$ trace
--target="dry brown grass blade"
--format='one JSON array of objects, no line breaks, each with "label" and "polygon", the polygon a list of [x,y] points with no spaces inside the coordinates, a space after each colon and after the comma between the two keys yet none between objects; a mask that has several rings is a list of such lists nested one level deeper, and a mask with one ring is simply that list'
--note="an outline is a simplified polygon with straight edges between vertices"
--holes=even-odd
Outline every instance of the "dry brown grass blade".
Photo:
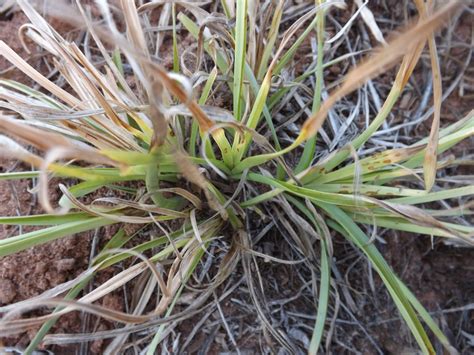
[{"label": "dry brown grass blade", "polygon": [[191,239],[183,249],[181,258],[175,258],[168,273],[168,277],[167,288],[170,294],[169,296],[163,295],[156,307],[154,311],[155,314],[162,314],[168,307],[179,288],[183,283],[185,281],[196,255],[196,251],[202,247],[195,239]]},{"label": "dry brown grass blade", "polygon": [[[69,308],[67,311],[80,310],[111,320],[123,323],[133,323],[131,324],[146,322],[150,318],[145,316],[134,316],[126,313],[114,311],[101,306],[83,303],[82,302],[59,299],[50,299],[33,302],[24,302],[23,307],[28,307],[28,309],[34,309],[39,307],[50,306],[50,307],[65,306]],[[10,320],[3,319],[0,323],[0,333],[4,336],[18,334],[39,326],[51,319],[57,317],[59,312],[57,313],[34,318]],[[61,314],[66,312],[60,312]]]},{"label": "dry brown grass blade", "polygon": [[48,132],[31,126],[18,120],[8,118],[0,116],[0,130],[22,140],[27,143],[32,145],[41,150],[47,151],[55,149],[63,149],[68,152],[70,158],[84,159],[90,162],[115,166],[121,166],[117,162],[102,155],[96,150],[86,145],[79,142],[66,139],[65,137],[59,134]]},{"label": "dry brown grass blade", "polygon": [[[187,218],[189,214],[185,211],[177,211],[160,207],[154,204],[147,204],[140,202],[136,202],[128,200],[115,197],[101,197],[103,198],[98,198],[93,201],[90,206],[97,206],[97,208],[105,208],[99,204],[101,203],[109,207],[112,205],[116,205],[118,209],[129,207],[139,211],[143,211],[167,216],[177,218]],[[177,192],[176,189],[160,189],[159,192],[173,192]],[[178,194],[182,196],[187,196],[184,194]],[[106,211],[109,208],[105,207]]]},{"label": "dry brown grass blade", "polygon": [[[100,154],[97,150],[77,141],[69,140],[62,135],[33,127],[21,121],[0,116],[0,130],[9,134],[27,143],[47,152],[45,159],[42,159],[26,151],[18,145],[8,144],[10,140],[5,140],[3,146],[6,150],[3,155],[17,158],[31,164],[40,169],[39,190],[39,200],[43,208],[49,213],[55,213],[62,214],[67,212],[68,208],[61,208],[56,211],[51,205],[49,200],[48,176],[47,172],[53,165],[56,160],[61,159],[75,159],[84,160],[93,163],[121,167],[122,165]],[[52,170],[57,170],[57,166]]]},{"label": "dry brown grass blade", "polygon": [[[69,312],[76,310],[83,311],[109,320],[127,324],[132,324],[143,323],[157,316],[154,312],[149,315],[135,315],[123,312],[116,311],[102,306],[63,299],[50,299],[48,300],[44,300],[32,302],[26,302],[22,305],[32,309],[45,306],[56,307],[60,306],[67,307]],[[39,326],[50,319],[55,318],[61,313],[62,314],[67,312],[57,312],[49,315],[29,319],[7,320],[3,320],[0,323],[0,331],[3,337],[4,336],[17,334]]]},{"label": "dry brown grass blade", "polygon": [[[435,39],[435,35],[431,35],[428,40],[433,81],[433,98],[434,112],[432,124],[424,159],[424,166],[423,164],[425,187],[426,191],[430,191],[435,183],[437,167],[437,152],[439,136],[440,121],[442,98],[442,83],[440,66]],[[426,18],[431,11],[432,1],[430,0],[426,4],[420,0],[415,1],[418,10],[422,18]]]},{"label": "dry brown grass blade", "polygon": [[68,128],[76,134],[87,138],[88,142],[93,145],[99,149],[112,150],[122,150],[126,148],[121,144],[115,139],[104,132],[100,132],[93,127],[71,121],[63,121],[64,126]]},{"label": "dry brown grass blade", "polygon": [[64,102],[71,106],[75,106],[79,104],[79,101],[73,96],[49,80],[36,70],[11,49],[4,41],[0,41],[0,54],[5,57],[8,61],[20,70],[27,76],[32,79],[44,88]]},{"label": "dry brown grass blade", "polygon": [[64,136],[44,131],[30,126],[20,121],[0,116],[0,128],[2,131],[14,136],[32,145],[41,150],[47,150],[59,147],[67,148],[71,148],[74,146],[72,142],[65,138]]},{"label": "dry brown grass blade", "polygon": [[414,48],[411,52],[404,56],[401,64],[400,69],[395,80],[395,84],[401,89],[404,88],[412,74],[424,48],[425,44],[423,41],[419,45]]},{"label": "dry brown grass blade", "polygon": [[19,160],[28,163],[32,165],[36,168],[38,168],[42,165],[43,159],[36,155],[29,152],[19,144],[8,137],[0,134],[0,159],[6,159]]},{"label": "dry brown grass blade", "polygon": [[[94,290],[80,298],[78,302],[87,303],[91,303],[97,300],[122,286],[142,273],[146,269],[147,265],[145,262],[141,262],[122,271],[102,284]],[[78,276],[75,280],[65,283],[58,290],[54,290],[47,291],[40,295],[27,300],[20,301],[1,308],[3,313],[13,313],[17,310],[21,310],[26,308],[31,304],[41,304],[43,301],[57,297],[62,293],[70,289],[86,278],[89,275],[91,275],[100,268],[100,263]],[[71,310],[66,309],[55,315],[64,314]],[[48,318],[42,320],[44,321],[48,320]]]},{"label": "dry brown grass blade", "polygon": [[[53,5],[45,8],[49,16],[79,28],[85,27],[89,30],[93,30],[97,41],[98,39],[113,46],[118,46],[129,55],[129,59],[139,64],[148,77],[152,77],[163,85],[170,93],[178,98],[192,112],[193,116],[198,122],[201,131],[206,132],[215,124],[205,113],[185,89],[182,84],[177,82],[176,78],[169,75],[164,67],[153,61],[138,48],[119,34],[116,28],[108,28],[90,23],[79,16],[72,15],[78,11],[69,5],[61,1],[59,1]],[[26,74],[60,98],[72,106],[77,106],[79,103],[77,99],[58,87],[54,87],[52,83],[36,71],[4,44],[0,43],[0,51],[4,46],[11,57],[14,57],[13,64],[18,65]],[[25,3],[25,8],[39,16],[30,4]],[[105,16],[110,21],[110,13],[106,12]],[[142,72],[141,75],[142,79],[147,81]],[[138,32],[133,35],[139,37]],[[130,9],[132,12],[137,10]],[[103,1],[99,2],[104,5]],[[22,63],[17,64],[17,61]]]},{"label": "dry brown grass blade", "polygon": [[135,5],[135,1],[125,0],[120,0],[120,6],[121,6],[127,27],[127,35],[129,38],[130,42],[134,44],[136,50],[140,52],[144,55],[148,57],[149,56],[148,47],[146,41],[138,15],[136,6]]},{"label": "dry brown grass blade", "polygon": [[415,25],[410,27],[387,46],[378,51],[370,58],[363,63],[354,68],[346,77],[342,86],[334,91],[324,103],[321,107],[319,111],[307,119],[302,128],[299,140],[304,140],[316,134],[323,124],[330,109],[338,100],[356,89],[365,82],[378,74],[382,71],[392,67],[402,55],[413,51],[425,42],[430,35],[438,28],[442,26],[447,19],[457,10],[461,7],[461,1],[451,1],[427,19],[421,20]]},{"label": "dry brown grass blade", "polygon": [[[424,47],[425,47],[426,41],[421,41],[411,52],[404,56],[400,69],[395,80],[395,84],[396,82],[401,90],[407,83],[412,74],[415,67],[418,62]],[[420,11],[420,18],[417,23],[421,23],[423,20],[427,20],[425,16],[421,16],[421,12]]]},{"label": "dry brown grass blade", "polygon": [[[106,281],[89,293],[80,298],[78,301],[84,303],[91,303],[96,301],[102,297],[125,285],[125,284],[139,275],[147,268],[147,264],[143,262],[138,263],[125,269],[116,275]],[[200,225],[201,234],[208,233],[211,229],[220,228],[215,225],[221,225],[221,222],[215,221],[214,221]],[[18,303],[18,307],[25,308],[28,301],[22,301]],[[34,299],[34,302],[38,303],[44,300],[44,297],[39,296]],[[14,305],[9,305],[7,311],[10,311],[15,309]],[[65,309],[59,313],[64,314],[72,310],[72,309]],[[190,232],[183,233],[183,237],[188,237],[192,233]],[[167,281],[173,283],[172,276],[169,276]],[[167,288],[173,295],[174,291],[168,285]],[[194,240],[192,240],[188,245],[188,250],[190,243],[195,245]],[[177,258],[177,260],[181,260],[184,258]],[[100,268],[100,264],[95,267]],[[55,316],[60,314],[56,312]],[[198,244],[195,248],[199,248]]]},{"label": "dry brown grass blade", "polygon": [[83,18],[87,29],[96,43],[99,50],[109,67],[105,67],[107,72],[111,72],[115,80],[110,80],[110,82],[115,84],[116,79],[117,82],[125,92],[125,95],[122,96],[127,99],[127,102],[130,102],[136,105],[139,101],[135,94],[131,89],[129,85],[126,81],[123,75],[122,75],[113,61],[101,40],[97,35],[93,26],[90,20],[87,16],[79,0],[76,1],[76,2]]},{"label": "dry brown grass blade", "polygon": [[153,78],[153,85],[154,89],[150,90],[149,97],[151,106],[155,106],[152,113],[152,118],[155,118],[156,124],[158,126],[155,130],[156,137],[155,141],[157,145],[162,141],[167,132],[164,128],[167,123],[159,113],[159,102],[156,102],[157,84],[158,83],[167,89],[189,108],[193,115],[198,121],[201,131],[205,132],[213,126],[213,121],[201,110],[199,106],[181,84],[168,74],[165,68],[149,59],[148,51],[144,53],[142,48],[146,48],[146,42],[144,42],[143,32],[141,28],[136,7],[134,3],[126,0],[121,1],[126,16],[127,28],[132,34],[131,38],[132,40],[133,48],[131,48],[129,43],[118,38],[110,38],[104,31],[100,31],[96,28],[98,34],[106,37],[109,42],[115,43],[131,54],[139,62],[147,76]]},{"label": "dry brown grass blade", "polygon": [[52,37],[58,36],[58,34],[48,23],[42,16],[35,11],[28,0],[17,0],[17,2],[24,14],[43,31]]},{"label": "dry brown grass blade", "polygon": [[[121,274],[128,273],[128,276],[118,278],[119,285],[113,281],[117,276],[109,280],[98,288],[82,298],[78,301],[73,301],[54,298],[36,298],[29,300],[22,301],[16,304],[9,306],[9,309],[0,322],[0,332],[2,335],[19,333],[37,326],[51,319],[75,310],[81,310],[111,320],[127,324],[144,323],[160,315],[156,310],[144,315],[136,315],[112,310],[108,308],[91,304],[94,301],[110,292],[114,289],[136,277],[147,268],[151,270],[151,274],[162,293],[162,299],[168,300],[171,299],[172,295],[159,270],[153,262],[143,255],[133,250],[127,249],[110,249],[105,254],[112,254],[125,253],[138,258],[142,260],[142,262],[122,272]],[[20,313],[43,306],[65,306],[65,308],[57,312],[38,317],[25,319],[15,319],[16,315]],[[104,288],[105,284],[110,284],[113,288],[107,287]],[[93,268],[97,270],[100,265],[98,265]],[[98,289],[102,289],[100,293]]]},{"label": "dry brown grass blade", "polygon": [[441,74],[439,68],[439,63],[436,46],[434,38],[429,39],[429,46],[433,71],[433,90],[434,114],[429,139],[428,146],[425,154],[424,169],[425,187],[427,191],[431,190],[435,182],[436,176],[437,154],[439,137],[440,121],[442,97],[442,87]]},{"label": "dry brown grass blade", "polygon": [[134,48],[130,48],[130,44],[120,38],[109,35],[106,30],[96,27],[96,33],[110,43],[115,43],[120,46],[123,50],[130,52],[140,63],[149,76],[152,77],[175,96],[184,104],[186,105],[198,122],[202,132],[208,131],[214,124],[199,106],[196,101],[192,99],[186,89],[172,77],[167,73],[166,69],[157,63],[153,62],[148,58],[144,56]]},{"label": "dry brown grass blade", "polygon": [[186,105],[193,115],[193,116],[198,122],[200,128],[202,132],[206,132],[214,126],[214,122],[208,117],[195,100],[190,97],[188,92],[173,78],[169,76],[165,69],[159,64],[148,61],[146,61],[145,64],[149,69],[150,74],[156,76],[158,80],[160,80],[164,86],[184,104]]},{"label": "dry brown grass blade", "polygon": [[[112,98],[119,100],[117,93],[111,91],[112,87],[105,79],[101,74],[88,60],[76,45],[72,44],[70,48],[72,52],[75,56],[77,61],[86,69],[97,83],[102,90],[106,93]],[[91,82],[89,86],[93,92],[95,97],[96,98],[100,108],[103,109],[106,114],[115,124],[124,128],[128,131],[133,132],[136,130],[127,123],[120,119],[115,111],[109,103],[105,98],[98,90],[91,80],[86,80]]]},{"label": "dry brown grass blade", "polygon": [[[185,189],[177,187],[173,187],[175,188],[162,188],[157,192],[166,192],[175,194],[180,196],[184,198],[190,202],[195,208],[199,209],[203,206],[202,205],[200,198],[192,194],[192,193]],[[152,191],[145,194],[140,198],[139,203],[139,204],[143,204],[157,191]]]},{"label": "dry brown grass blade", "polygon": [[[118,142],[123,149],[140,150],[140,149],[129,132],[133,130],[131,126],[122,121],[90,78],[89,78],[78,66],[75,71],[81,84],[90,96],[92,98],[91,102],[97,102],[99,106],[104,109],[107,118],[111,120],[115,124],[110,124],[109,120],[97,117],[91,117],[92,120],[104,128],[104,129],[114,140]],[[69,64],[69,69],[61,70],[64,76],[66,72],[72,72],[71,67],[76,67],[76,64],[71,61]],[[56,66],[60,67],[59,62]],[[62,56],[65,58],[68,56]],[[79,80],[73,80],[77,82]]]},{"label": "dry brown grass blade", "polygon": [[[140,150],[130,133],[131,132],[135,135],[140,135],[134,129],[118,117],[109,104],[107,99],[116,99],[121,95],[108,89],[114,86],[108,84],[105,77],[90,64],[87,58],[82,54],[74,43],[68,43],[47,24],[28,2],[23,1],[19,2],[23,10],[28,16],[32,23],[22,27],[33,41],[44,48],[55,56],[60,57],[59,61],[55,58],[55,64],[57,68],[77,94],[78,98],[74,97],[45,78],[7,49],[3,55],[16,66],[38,83],[71,107],[84,108],[94,107],[98,104],[105,109],[106,117],[100,116],[93,116],[89,119],[102,127],[106,135],[110,135],[114,143],[108,145],[112,147]],[[76,128],[76,124],[63,124],[72,129]],[[89,122],[80,122],[80,126],[87,126]],[[82,130],[83,136],[87,134]],[[103,90],[104,96],[99,90]]]},{"label": "dry brown grass blade", "polygon": [[[168,132],[168,123],[161,109],[163,93],[163,85],[149,73],[149,69],[145,66],[143,70],[145,74],[145,78],[149,81],[145,83],[147,90],[150,107],[148,113],[153,126],[154,133],[150,147],[151,151],[155,150],[164,143]],[[134,1],[122,0],[120,2],[124,16],[127,29],[127,35],[135,50],[146,58],[150,58],[147,44],[136,6]],[[168,5],[165,5],[164,9],[168,9]],[[160,16],[160,21],[163,19]]]},{"label": "dry brown grass blade", "polygon": [[266,75],[264,80],[270,80],[272,76],[273,70],[277,64],[280,56],[287,47],[288,43],[293,39],[296,33],[304,23],[310,19],[319,11],[323,11],[328,5],[322,6],[324,5],[319,5],[307,13],[296,20],[285,32],[269,66],[268,67]]},{"label": "dry brown grass blade", "polygon": [[[119,222],[134,224],[142,224],[151,223],[154,221],[153,217],[129,216],[121,214],[106,213],[98,207],[94,208],[86,205],[81,202],[72,195],[64,185],[60,184],[59,187],[62,193],[69,199],[71,203],[79,209],[92,215],[99,216]],[[175,218],[187,218],[188,214],[184,212],[180,212],[154,206],[137,204],[129,201],[116,198],[103,198],[93,201],[96,202],[106,202],[134,208],[141,210],[145,210],[150,213],[156,213],[156,214],[169,216]]]},{"label": "dry brown grass blade", "polygon": [[400,216],[408,220],[412,223],[421,226],[438,229],[448,233],[451,237],[459,239],[471,245],[474,245],[474,238],[472,238],[453,230],[442,223],[426,212],[421,209],[414,206],[397,204],[368,197],[369,201],[370,200],[379,206]]},{"label": "dry brown grass blade", "polygon": [[[174,322],[182,321],[203,312],[208,309],[209,305],[204,305],[207,299],[212,296],[213,292],[223,281],[227,280],[230,273],[238,260],[238,255],[232,246],[229,251],[224,257],[218,268],[218,272],[211,284],[192,301],[190,305],[183,310],[170,316],[161,318],[156,317],[148,322],[135,325],[131,325],[113,330],[103,331],[96,331],[92,333],[74,334],[61,334],[47,335],[44,340],[44,344],[67,344],[91,341],[117,337],[115,336],[127,335],[152,328],[162,324],[167,324]],[[239,282],[232,286],[220,297],[220,302],[226,298],[241,284]],[[181,272],[181,281],[182,283],[184,274]],[[191,250],[196,250],[195,245]],[[230,255],[230,260],[226,256]],[[182,353],[180,350],[178,353]]]},{"label": "dry brown grass blade", "polygon": [[166,118],[161,109],[161,99],[162,95],[163,87],[158,81],[152,79],[151,88],[151,92],[149,96],[150,106],[148,110],[148,116],[152,122],[153,128],[153,135],[152,140],[150,146],[150,151],[153,151],[159,147],[165,142],[168,131],[168,123]]}]

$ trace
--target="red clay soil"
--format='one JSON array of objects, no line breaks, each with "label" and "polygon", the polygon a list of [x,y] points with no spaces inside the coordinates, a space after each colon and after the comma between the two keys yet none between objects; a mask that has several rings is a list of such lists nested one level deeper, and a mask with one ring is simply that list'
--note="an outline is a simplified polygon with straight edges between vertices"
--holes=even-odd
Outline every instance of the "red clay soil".
[{"label": "red clay soil", "polygon": [[[51,288],[76,277],[87,268],[89,262],[92,233],[84,233],[55,241],[8,256],[0,259],[0,306],[23,300],[36,296]],[[34,187],[31,180],[19,180],[15,181],[0,181],[0,216],[17,216],[43,213],[36,200],[35,195],[29,192]],[[35,55],[34,47],[28,48],[33,51],[29,55],[22,46],[18,38],[18,30],[22,24],[28,22],[26,16],[16,11],[11,17],[0,22],[0,40],[4,41],[18,54],[36,68],[43,69],[39,57]],[[52,332],[61,333],[82,332],[82,317],[77,313],[72,313],[60,319]],[[32,84],[31,80],[13,67],[0,55],[0,71],[2,78],[14,80],[27,84]],[[28,344],[35,334],[36,328],[19,337],[0,339],[0,347],[2,343],[21,348]],[[22,227],[0,225],[0,240],[20,233],[34,231],[35,227],[26,226]],[[28,170],[28,167],[0,159],[0,172]],[[115,295],[109,295],[102,300],[103,305],[115,309],[121,309],[123,303],[120,297]],[[103,242],[114,232],[113,228],[104,228],[102,238]],[[110,273],[103,273],[94,281],[99,283],[110,277]],[[92,344],[91,349],[97,353],[101,352],[100,341]],[[57,191],[52,190],[50,197],[52,201],[57,200],[59,195]],[[98,327],[102,330],[108,329],[108,323],[104,322]],[[54,353],[68,353],[67,347]]]},{"label": "red clay soil", "polygon": [[[5,305],[24,300],[38,295],[51,288],[76,277],[87,268],[89,262],[93,232],[87,232],[64,238],[35,247],[0,259],[0,305]],[[0,181],[0,216],[9,216],[39,214],[43,212],[31,192],[31,181],[24,180],[16,181]],[[56,333],[78,333],[82,331],[83,317],[79,312],[74,312],[60,318],[52,331]],[[36,333],[37,329],[33,329],[27,333],[20,336],[3,339],[3,343],[20,348],[26,346]],[[0,225],[0,239],[35,230],[35,227],[26,226],[22,227]],[[109,294],[100,301],[103,306],[116,310],[123,310],[123,298],[117,294]],[[14,166],[16,171],[23,170],[21,165],[16,167],[14,163],[0,160],[0,172],[10,172]],[[101,229],[101,243],[106,242],[116,231],[116,227],[112,226]],[[113,270],[100,272],[94,280],[94,284],[101,284],[113,275]],[[91,352],[100,354],[102,341],[91,343]],[[77,347],[55,348],[55,354],[68,353]],[[97,329],[106,330],[110,328],[109,322],[103,322],[99,324]],[[56,190],[51,192],[51,200],[56,201],[59,195]]]}]

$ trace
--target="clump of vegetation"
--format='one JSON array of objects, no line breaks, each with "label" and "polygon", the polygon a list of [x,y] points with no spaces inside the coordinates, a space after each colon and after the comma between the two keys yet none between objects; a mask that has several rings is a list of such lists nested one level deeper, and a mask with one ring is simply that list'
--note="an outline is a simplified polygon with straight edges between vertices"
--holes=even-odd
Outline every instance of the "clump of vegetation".
[{"label": "clump of vegetation", "polygon": [[[434,34],[461,5],[453,1],[436,10],[421,0],[415,1],[420,18],[385,46],[354,67],[327,97],[323,96],[324,69],[352,57],[351,53],[325,63],[325,15],[338,3],[321,1],[283,32],[281,22],[284,2],[223,1],[214,7],[219,13],[205,11],[201,5],[184,2],[151,2],[137,7],[133,1],[120,0],[120,21],[105,0],[96,2],[104,21],[94,23],[78,1],[81,18],[63,4],[47,10],[51,16],[66,17],[67,22],[87,29],[88,47],[83,48],[62,38],[26,0],[17,1],[31,22],[20,32],[51,55],[59,79],[55,82],[32,67],[1,41],[0,53],[41,87],[37,89],[10,80],[0,79],[0,106],[11,112],[0,115],[1,156],[31,164],[35,171],[0,174],[1,179],[39,178],[37,194],[46,214],[17,217],[0,217],[0,223],[45,227],[0,241],[0,256],[5,256],[70,235],[119,223],[118,232],[106,243],[89,268],[78,277],[32,299],[0,308],[6,314],[0,325],[1,334],[15,334],[42,326],[25,352],[30,354],[42,341],[55,344],[114,338],[106,350],[113,352],[122,351],[130,334],[141,334],[140,348],[153,355],[167,332],[168,323],[184,320],[205,309],[207,301],[241,262],[247,277],[251,296],[266,331],[284,347],[293,352],[294,344],[268,322],[252,280],[253,256],[263,256],[252,250],[254,241],[249,229],[265,230],[261,223],[269,213],[276,213],[314,277],[310,282],[315,291],[316,319],[308,353],[316,353],[330,325],[328,314],[333,286],[331,273],[333,233],[338,233],[363,252],[384,283],[422,352],[434,354],[430,331],[448,352],[456,352],[435,321],[389,266],[373,242],[376,235],[368,236],[360,226],[365,225],[439,237],[473,245],[474,228],[449,220],[464,213],[462,206],[444,211],[423,208],[423,204],[473,195],[472,185],[435,191],[436,171],[463,163],[451,157],[438,159],[439,155],[474,133],[474,114],[440,130],[441,80]],[[429,49],[433,79],[434,114],[430,136],[407,148],[385,149],[361,156],[357,153],[387,119],[411,75],[426,45]],[[396,65],[399,69],[381,109],[362,133],[320,154],[318,136],[333,105],[375,76]],[[83,334],[47,335],[59,316],[78,309],[125,325],[116,331]],[[297,121],[301,113],[277,122],[273,113],[294,89],[313,76],[315,82],[310,117]],[[94,302],[141,276],[143,281],[134,286],[140,298],[129,314],[101,307]],[[174,309],[191,278],[210,251],[216,270],[186,308],[178,312]],[[299,75],[286,83],[284,73],[292,66],[301,44],[314,29],[317,35],[316,60]],[[172,70],[168,70],[159,59],[165,34],[145,31],[151,10],[161,6],[159,25],[168,29],[172,43]],[[86,286],[95,274],[118,263],[127,267],[96,289],[86,293]],[[51,176],[59,177],[62,196],[54,207],[49,194]],[[52,313],[24,318],[10,316],[40,307],[53,307]],[[178,30],[193,35],[196,44],[180,52]],[[163,232],[146,241],[134,242],[150,224]],[[425,189],[410,188],[409,179],[423,175]],[[231,93],[231,101],[219,106],[211,105],[220,94]],[[293,138],[281,128],[294,123],[302,128]],[[20,141],[42,153],[31,153]],[[98,191],[110,191],[103,197]]]}]

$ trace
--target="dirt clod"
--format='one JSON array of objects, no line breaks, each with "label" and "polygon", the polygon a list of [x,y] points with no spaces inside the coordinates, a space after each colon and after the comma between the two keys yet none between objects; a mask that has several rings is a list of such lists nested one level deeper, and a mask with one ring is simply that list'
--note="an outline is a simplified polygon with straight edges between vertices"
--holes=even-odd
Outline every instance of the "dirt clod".
[{"label": "dirt clod", "polygon": [[64,258],[66,259],[61,259],[55,262],[56,269],[60,272],[67,271],[73,269],[75,263],[75,259],[73,258]]},{"label": "dirt clod", "polygon": [[15,298],[16,294],[16,288],[12,281],[11,281],[7,279],[0,279],[0,304],[7,304],[13,300]]}]

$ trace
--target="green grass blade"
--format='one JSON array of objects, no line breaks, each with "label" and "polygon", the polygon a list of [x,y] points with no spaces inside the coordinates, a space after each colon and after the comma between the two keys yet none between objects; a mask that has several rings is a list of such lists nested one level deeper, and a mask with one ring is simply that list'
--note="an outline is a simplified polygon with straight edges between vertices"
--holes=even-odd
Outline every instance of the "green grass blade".
[{"label": "green grass blade", "polygon": [[158,206],[164,208],[176,210],[180,209],[184,202],[181,198],[177,197],[166,198],[162,193],[158,191],[160,188],[160,173],[158,164],[148,164],[145,180],[147,191],[152,194],[151,197],[154,203]]},{"label": "green grass blade", "polygon": [[265,184],[278,189],[285,191],[294,195],[309,199],[315,202],[322,202],[329,203],[341,206],[355,207],[370,206],[367,201],[356,197],[352,195],[339,194],[314,190],[299,186],[255,173],[249,173],[247,177],[248,180]]},{"label": "green grass blade", "polygon": [[84,218],[83,220],[67,223],[57,226],[47,228],[40,230],[27,233],[6,239],[0,240],[0,257],[12,254],[35,246],[40,245],[59,238],[83,232],[107,225],[118,223],[115,221],[109,220],[102,217],[94,217],[92,218]]},{"label": "green grass blade", "polygon": [[122,76],[124,76],[124,72],[123,65],[121,57],[121,53],[119,48],[117,48],[113,51],[112,56],[112,60],[119,72]]},{"label": "green grass blade", "polygon": [[321,277],[319,294],[317,315],[316,316],[316,321],[313,332],[308,353],[311,354],[317,354],[323,335],[327,314],[329,300],[330,280],[330,267],[326,243],[323,238],[321,241]]},{"label": "green grass blade", "polygon": [[[200,105],[204,105],[207,101],[215,81],[217,77],[218,71],[216,66],[210,73],[202,92],[198,102]],[[189,154],[194,157],[196,156],[197,138],[199,131],[199,126],[197,122],[193,120],[188,148]],[[209,140],[206,146],[206,156],[212,159],[215,159],[215,156],[211,146],[211,142]]]},{"label": "green grass blade", "polygon": [[433,347],[426,333],[404,291],[400,286],[399,280],[390,268],[387,263],[374,244],[370,243],[369,239],[351,218],[338,207],[324,203],[317,203],[317,205],[327,212],[331,218],[339,224],[342,228],[346,237],[360,248],[364,252],[383,281],[392,297],[396,305],[411,331],[422,351],[426,354],[435,354]]},{"label": "green grass blade", "polygon": [[316,322],[314,326],[313,333],[308,351],[309,354],[315,354],[317,353],[323,337],[329,303],[329,293],[331,278],[331,270],[329,257],[329,253],[326,240],[321,226],[319,224],[311,211],[302,203],[298,199],[286,194],[286,198],[302,212],[314,225],[321,235],[321,280],[319,290],[319,294],[316,318]]},{"label": "green grass blade", "polygon": [[180,69],[179,60],[179,56],[177,39],[176,22],[176,4],[172,2],[172,30],[173,50],[173,70],[174,72],[179,73]]},{"label": "green grass blade", "polygon": [[[263,109],[263,114],[267,124],[270,129],[275,146],[277,151],[281,150],[281,146],[277,135],[271,114],[268,107],[265,102]],[[249,82],[252,93],[257,97],[259,92],[260,87],[250,67],[246,61],[245,63],[245,75]]]},{"label": "green grass blade", "polygon": [[[314,113],[318,111],[321,105],[321,98],[323,83],[323,68],[324,46],[325,15],[323,8],[316,15],[317,46],[317,60],[315,77],[315,89],[313,94],[312,113]],[[295,173],[301,172],[309,167],[313,159],[316,147],[316,135],[306,141],[301,158],[295,169]]]},{"label": "green grass blade", "polygon": [[356,187],[352,184],[329,184],[309,184],[304,186],[307,188],[319,191],[338,193],[345,194],[359,194],[369,196],[385,196],[390,197],[401,196],[422,196],[427,193],[423,190],[413,189],[407,188],[386,186],[366,184],[362,184]]},{"label": "green grass blade", "polygon": [[57,225],[80,221],[90,217],[89,215],[83,212],[75,212],[62,215],[51,215],[47,214],[35,215],[22,216],[6,217],[0,217],[0,224],[15,225],[47,226],[48,225]]},{"label": "green grass blade", "polygon": [[40,175],[38,171],[28,171],[26,172],[16,172],[0,173],[0,181],[5,180],[12,180],[27,179],[36,178]]},{"label": "green grass blade", "polygon": [[400,279],[398,279],[400,286],[409,300],[412,305],[416,310],[420,316],[430,329],[435,335],[448,352],[450,354],[458,354],[457,350],[451,345],[448,339],[438,326],[432,317],[418,300],[416,297]]},{"label": "green grass blade", "polygon": [[239,0],[236,4],[236,17],[235,40],[234,70],[233,93],[233,106],[234,118],[239,121],[242,121],[243,107],[243,98],[242,94],[244,75],[244,65],[246,58],[246,48],[247,26],[247,0]]},{"label": "green grass blade", "polygon": [[288,50],[281,58],[277,64],[274,69],[274,75],[279,75],[281,71],[289,62],[294,56],[296,52],[301,45],[314,28],[317,22],[317,15],[313,20]]},{"label": "green grass blade", "polygon": [[[383,217],[369,214],[349,213],[351,217],[357,222],[376,226],[396,230],[431,236],[444,237],[450,237],[449,233],[441,229],[416,225],[402,218],[394,217]],[[474,227],[460,225],[449,223],[442,223],[448,228],[461,233],[474,233]]]},{"label": "green grass blade", "polygon": [[[215,59],[215,63],[221,73],[232,74],[232,71],[227,62],[224,53],[220,50],[215,51],[210,48],[208,41],[204,41],[204,48],[211,57]],[[263,101],[263,113],[267,123],[271,131],[276,150],[281,150],[280,145],[269,109]],[[257,97],[260,91],[260,87],[250,67],[246,61],[244,61],[244,66],[245,76],[249,81],[250,87],[254,95]],[[186,29],[197,39],[198,38],[199,30],[198,26],[188,17],[182,13],[179,13],[178,18]],[[231,92],[234,87],[230,87]]]},{"label": "green grass blade", "polygon": [[317,354],[324,332],[325,323],[327,318],[327,313],[329,302],[330,280],[330,265],[329,254],[326,240],[323,233],[321,232],[321,228],[310,210],[302,203],[292,196],[288,195],[287,198],[292,203],[311,221],[320,232],[321,238],[321,258],[320,263],[321,277],[318,302],[317,307],[316,322],[314,327],[309,349],[308,350],[308,354]]},{"label": "green grass blade", "polygon": [[419,196],[405,197],[396,198],[388,200],[390,202],[402,204],[418,204],[431,202],[460,197],[466,196],[470,196],[474,195],[474,186],[465,186],[463,187],[450,189],[427,193],[423,195]]},{"label": "green grass blade", "polygon": [[274,48],[277,37],[278,37],[280,24],[283,11],[284,2],[283,0],[279,0],[273,12],[273,16],[266,44],[262,55],[257,73],[257,79],[262,80],[268,68],[268,62]]}]

